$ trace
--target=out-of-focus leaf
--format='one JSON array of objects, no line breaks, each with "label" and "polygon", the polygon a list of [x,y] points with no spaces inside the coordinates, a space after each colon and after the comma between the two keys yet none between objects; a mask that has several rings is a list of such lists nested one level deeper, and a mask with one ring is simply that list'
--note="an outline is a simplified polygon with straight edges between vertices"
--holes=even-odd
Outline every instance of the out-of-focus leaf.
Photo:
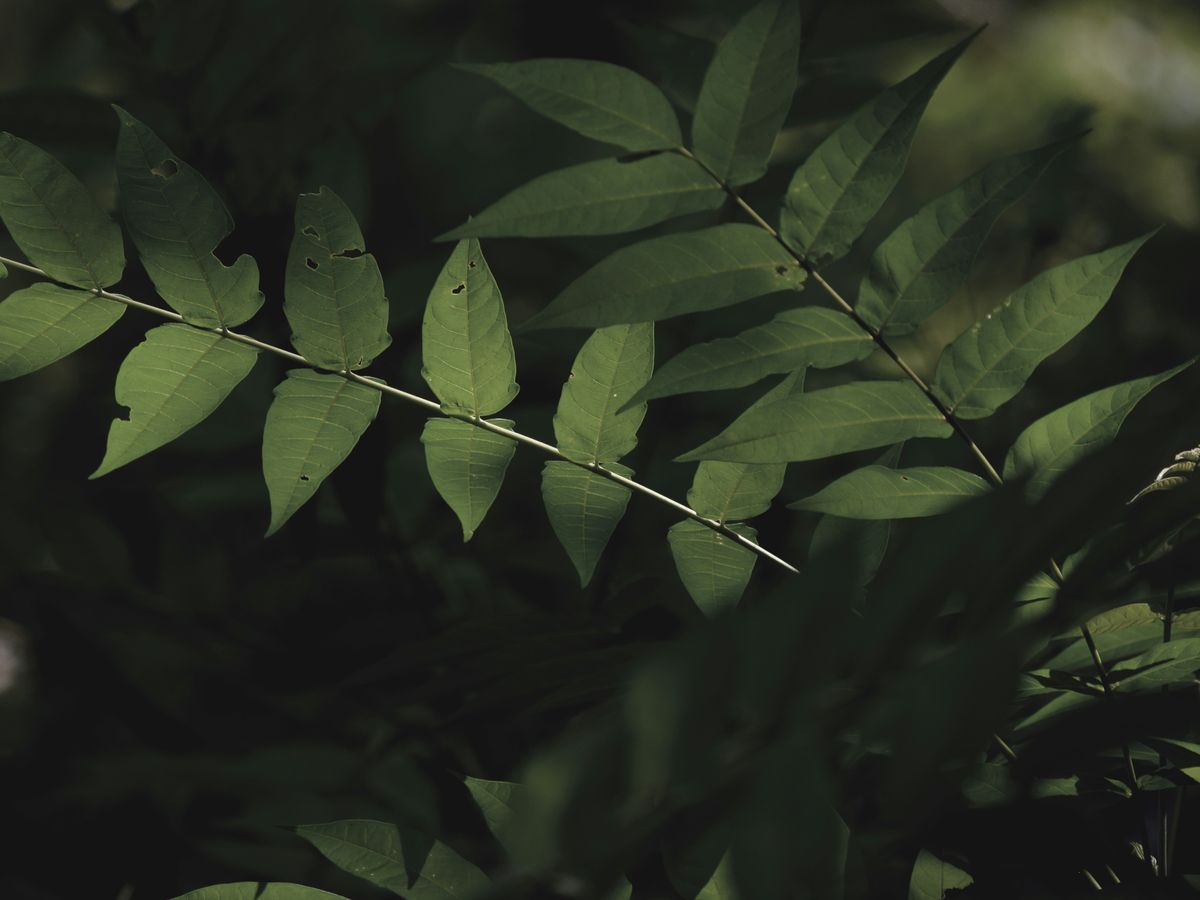
[{"label": "out-of-focus leaf", "polygon": [[965,888],[974,883],[974,879],[966,872],[943,860],[926,850],[922,850],[918,856],[911,875],[908,894],[909,900],[943,900],[946,896],[946,891]]},{"label": "out-of-focus leaf", "polygon": [[239,882],[216,885],[198,889],[179,896],[174,900],[347,900],[347,898],[303,885],[288,883]]}]

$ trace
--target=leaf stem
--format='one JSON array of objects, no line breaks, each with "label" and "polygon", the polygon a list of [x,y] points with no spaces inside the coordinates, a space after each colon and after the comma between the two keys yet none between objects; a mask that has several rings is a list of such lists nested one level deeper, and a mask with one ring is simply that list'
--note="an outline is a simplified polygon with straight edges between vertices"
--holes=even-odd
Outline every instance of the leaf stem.
[{"label": "leaf stem", "polygon": [[[365,377],[354,371],[344,370],[332,373],[390,396],[412,403],[438,415],[457,419],[538,450],[556,459],[585,469],[667,506],[714,531],[760,557],[793,574],[799,574],[799,570],[789,562],[716,520],[702,515],[685,504],[595,462],[583,462],[569,458],[553,445],[477,416],[457,416],[448,414],[438,402],[403,390],[378,379]],[[318,367],[301,355],[222,326],[210,327],[187,322],[179,313],[134,299],[126,295],[102,289],[91,289],[90,293],[192,328],[217,334],[226,339],[272,354],[297,365],[318,371]],[[53,280],[43,269],[20,261],[0,256],[0,264]]]}]

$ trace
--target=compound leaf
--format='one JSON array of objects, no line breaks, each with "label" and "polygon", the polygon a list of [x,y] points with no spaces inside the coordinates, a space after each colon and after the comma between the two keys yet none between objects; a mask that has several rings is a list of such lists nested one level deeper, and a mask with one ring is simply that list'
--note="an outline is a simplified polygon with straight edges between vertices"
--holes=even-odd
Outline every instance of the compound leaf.
[{"label": "compound leaf", "polygon": [[1127,264],[1150,235],[1146,235],[1114,248],[1066,263],[1044,272],[1014,292],[996,310],[962,334],[946,348],[938,362],[932,388],[949,409],[963,419],[986,417],[1018,393],[1037,366],[1085,327],[1106,303]]},{"label": "compound leaf", "polygon": [[534,237],[613,234],[636,230],[685,214],[715,209],[722,205],[725,194],[695,162],[675,153],[666,152],[629,160],[609,159],[587,162],[542,175],[511,192],[461,226],[441,235],[438,240],[497,236]]},{"label": "compound leaf", "polygon": [[458,68],[487,77],[520,99],[535,111],[589,138],[617,145],[634,152],[678,147],[682,140],[677,119],[669,101],[655,85],[640,75],[624,67],[601,61],[547,58],[500,64],[459,64]]},{"label": "compound leaf", "polygon": [[989,490],[987,482],[974,474],[950,467],[921,467],[898,469],[882,466],[868,466],[856,470],[836,480],[814,495],[790,504],[789,508],[818,512],[846,518],[881,520],[937,515],[957,504]]},{"label": "compound leaf", "polygon": [[174,899],[176,900],[348,900],[342,896],[302,885],[291,883],[238,882],[210,886],[191,891]]},{"label": "compound leaf", "polygon": [[[569,462],[552,460],[545,463],[542,480],[542,496],[552,528],[567,553],[579,576],[582,587],[587,585],[612,534],[625,512],[630,498],[630,489]],[[632,476],[632,470],[617,463],[607,463],[604,467],[627,477]]]},{"label": "compound leaf", "polygon": [[316,194],[300,194],[295,213],[295,232],[289,251],[286,273],[284,310],[292,329],[292,343],[314,366],[345,372],[365,367],[392,343],[387,330],[388,306],[378,264],[373,256],[365,252],[365,240],[351,211],[331,189],[322,186]]},{"label": "compound leaf", "polygon": [[918,388],[909,381],[855,382],[777,401],[746,411],[720,434],[698,448],[676,458],[680,461],[714,459],[740,462],[773,463],[810,460],[885,445],[915,437],[944,437],[952,434],[952,428]]},{"label": "compound leaf", "polygon": [[[691,518],[674,524],[668,531],[668,540],[678,573],[688,593],[705,614],[713,616],[737,604],[750,578],[757,558],[754,553],[725,536]],[[756,530],[745,524],[732,524],[726,527],[751,540],[756,538]]]},{"label": "compound leaf", "polygon": [[816,148],[794,174],[786,194],[780,230],[784,239],[814,265],[821,265],[845,255],[896,186],[903,172],[917,124],[938,85],[969,43],[973,35],[936,57],[908,78],[867,102]]},{"label": "compound leaf", "polygon": [[131,237],[160,296],[189,323],[204,326],[234,327],[250,319],[263,304],[257,265],[249,255],[242,255],[228,268],[213,253],[233,229],[233,221],[219,195],[198,172],[174,154],[151,130],[120,107],[114,107],[120,120],[116,157],[121,211]]},{"label": "compound leaf", "polygon": [[[430,418],[420,436],[425,449],[427,467],[436,490],[458,517],[462,526],[464,542],[469,541],[495,500],[516,447],[511,439],[460,420]],[[511,429],[514,424],[511,420],[497,419],[493,423]]]},{"label": "compound leaf", "polygon": [[56,280],[82,288],[101,289],[115,284],[121,277],[126,262],[120,228],[95,202],[86,188],[63,164],[36,146],[6,132],[0,132],[0,216],[14,241],[30,260]]},{"label": "compound leaf", "polygon": [[1075,142],[1074,138],[995,161],[903,222],[875,251],[860,286],[856,309],[867,322],[889,335],[908,334],[949,299],[965,280],[979,250],[999,215],[1031,187],[1055,158]]},{"label": "compound leaf", "polygon": [[68,355],[102,334],[120,318],[126,308],[123,304],[100,297],[93,293],[41,282],[14,292],[0,303],[0,381],[12,379],[35,371]]},{"label": "compound leaf", "polygon": [[263,468],[271,505],[271,521],[266,535],[273,534],[306,502],[313,496],[320,485],[346,458],[377,414],[381,398],[379,391],[336,375],[316,373],[306,369],[288,370],[286,380],[275,388],[275,396],[266,418],[263,441]]},{"label": "compound leaf", "polygon": [[439,275],[428,297],[422,327],[423,376],[444,407],[479,416],[490,415],[503,409],[517,394],[515,357],[500,290],[487,264],[477,240],[469,239],[458,243]]},{"label": "compound leaf", "polygon": [[724,307],[772,292],[800,289],[808,274],[780,244],[762,229],[744,224],[727,224],[705,229],[649,239],[618,250],[588,270],[558,295],[547,307],[523,324],[522,331],[535,328],[596,327],[627,323],[656,321],[680,315]]},{"label": "compound leaf", "polygon": [[250,372],[257,358],[257,350],[224,338],[220,334],[180,324],[167,324],[150,330],[143,341],[128,354],[118,372],[115,388],[116,401],[130,410],[129,419],[115,418],[110,428],[105,456],[90,478],[100,477],[172,441],[209,416]]},{"label": "compound leaf", "polygon": [[765,173],[772,146],[791,105],[797,84],[800,37],[800,15],[794,0],[764,0],[746,12],[720,42],[705,75],[696,106],[692,130],[695,154],[721,179],[735,185],[752,182]]}]

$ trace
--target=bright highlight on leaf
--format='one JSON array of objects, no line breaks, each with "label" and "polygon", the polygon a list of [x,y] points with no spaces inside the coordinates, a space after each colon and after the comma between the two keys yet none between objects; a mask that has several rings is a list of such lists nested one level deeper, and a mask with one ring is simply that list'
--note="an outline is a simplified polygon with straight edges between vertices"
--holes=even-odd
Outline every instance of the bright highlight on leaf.
[{"label": "bright highlight on leaf", "polygon": [[124,314],[124,305],[87,292],[45,283],[41,283],[16,291],[0,302],[0,381],[12,379],[38,370],[70,354],[107,331]]},{"label": "bright highlight on leaf", "polygon": [[965,889],[974,883],[974,879],[967,873],[926,850],[922,850],[918,856],[911,875],[908,896],[910,900],[944,900],[947,896],[947,891]]},{"label": "bright highlight on leaf", "polygon": [[207,418],[249,373],[257,358],[257,350],[226,339],[217,333],[199,330],[182,324],[168,324],[149,330],[143,342],[134,348],[124,360],[117,375],[115,390],[117,402],[131,411],[128,419],[116,418],[110,428],[105,456],[91,477],[100,477],[170,442]]},{"label": "bright highlight on leaf", "polygon": [[[483,520],[499,492],[509,463],[515,453],[516,443],[510,439],[462,421],[451,419],[428,419],[421,436],[429,474],[438,493],[457,515],[462,526],[464,542],[469,541]],[[512,429],[515,423],[506,419],[494,419],[494,424]]]},{"label": "bright highlight on leaf", "polygon": [[899,469],[881,466],[867,466],[849,473],[808,498],[789,504],[789,508],[813,511],[853,519],[883,520],[937,515],[962,502],[990,490],[988,483],[974,474],[949,467],[922,467]]},{"label": "bright highlight on leaf", "polygon": [[[589,583],[602,553],[625,512],[630,498],[630,489],[569,462],[551,460],[545,463],[541,484],[542,495],[552,529],[569,556],[579,576],[581,587]],[[632,469],[610,461],[605,468],[627,477],[632,477]]]},{"label": "bright highlight on leaf", "polygon": [[263,303],[257,265],[249,255],[240,256],[232,266],[226,266],[213,255],[221,242],[233,231],[233,221],[219,195],[198,172],[174,154],[149,128],[119,107],[114,107],[120,121],[116,158],[121,214],[145,267],[161,297],[189,323],[204,326],[236,327],[250,319]]}]

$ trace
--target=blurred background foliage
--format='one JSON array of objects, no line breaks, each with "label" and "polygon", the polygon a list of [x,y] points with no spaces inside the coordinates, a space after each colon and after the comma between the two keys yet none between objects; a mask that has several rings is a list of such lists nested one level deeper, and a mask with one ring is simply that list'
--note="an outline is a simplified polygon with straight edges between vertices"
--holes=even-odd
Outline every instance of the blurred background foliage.
[{"label": "blurred background foliage", "polygon": [[[489,519],[468,546],[424,473],[419,412],[390,401],[349,461],[278,536],[262,540],[268,516],[259,458],[262,421],[281,367],[266,357],[213,418],[165,449],[97,482],[86,479],[102,454],[117,364],[149,323],[131,314],[83,352],[0,389],[0,747],[7,835],[0,853],[0,894],[6,898],[165,897],[193,886],[237,878],[302,881],[364,897],[363,887],[327,866],[279,825],[360,816],[432,828],[484,863],[497,857],[455,774],[505,778],[579,714],[618,692],[630,664],[702,619],[678,582],[666,547],[670,511],[636,499],[589,587],[581,592],[540,508],[537,456],[520,451]],[[113,207],[114,101],[146,122],[223,192],[238,227],[220,254],[253,253],[269,300],[254,335],[285,345],[281,284],[296,194],[328,183],[352,205],[386,276],[395,346],[374,371],[400,386],[420,387],[419,321],[426,294],[449,249],[431,239],[536,174],[606,153],[449,63],[559,56],[612,60],[652,77],[688,112],[714,43],[743,7],[732,0],[635,0],[587,4],[526,0],[207,0],[0,0],[0,126],[58,155]],[[1188,359],[1200,344],[1194,266],[1200,215],[1200,9],[1185,0],[809,0],[804,6],[803,85],[766,177],[748,192],[758,209],[774,210],[793,169],[844,115],[972,27],[989,26],[943,83],[921,125],[905,180],[856,251],[825,274],[851,294],[871,248],[915,208],[998,156],[1088,128],[1092,133],[997,224],[968,288],[899,348],[925,374],[944,345],[1040,269],[1160,226],[1093,327],[1045,364],[1020,396],[975,431],[996,456],[1027,422],[1087,392]],[[755,388],[655,402],[631,463],[649,484],[682,498],[692,471],[668,460],[713,433],[760,393]],[[515,326],[625,238],[488,241],[486,248]],[[519,428],[543,438],[582,331],[518,338]],[[787,302],[777,297],[659,326],[658,355],[766,320]],[[775,509],[758,526],[765,545],[802,561],[816,518]],[[846,458],[791,466],[784,498],[802,497],[863,460]],[[1195,376],[1160,387],[1146,409],[1193,415]],[[912,446],[904,462],[964,464],[961,447],[949,441]],[[890,374],[884,359],[868,359],[857,372],[814,373],[812,382]],[[750,597],[779,591],[785,577],[759,566]],[[149,280],[132,265],[121,289],[150,300]],[[13,272],[0,292],[25,283]]]}]

